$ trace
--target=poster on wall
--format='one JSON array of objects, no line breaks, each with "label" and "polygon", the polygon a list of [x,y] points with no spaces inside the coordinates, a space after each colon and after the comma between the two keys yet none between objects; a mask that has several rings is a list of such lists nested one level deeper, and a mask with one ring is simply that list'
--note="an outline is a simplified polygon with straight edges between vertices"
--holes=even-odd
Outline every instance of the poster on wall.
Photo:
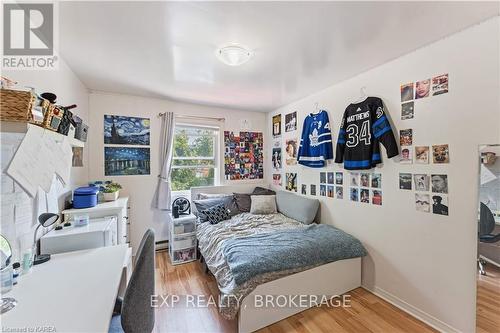
[{"label": "poster on wall", "polygon": [[433,163],[439,164],[448,163],[449,163],[450,158],[449,153],[449,148],[448,144],[444,144],[440,145],[433,145],[432,147],[433,159]]},{"label": "poster on wall", "polygon": [[224,135],[225,153],[224,157],[225,161],[225,178],[228,180],[255,179],[263,179],[263,135],[259,132],[241,132],[237,135],[230,131],[224,131]]},{"label": "poster on wall", "polygon": [[411,146],[413,143],[413,133],[412,129],[402,129],[404,130],[400,130],[400,145],[403,146]]},{"label": "poster on wall", "polygon": [[434,96],[443,94],[448,93],[448,74],[443,74],[437,76],[432,79],[432,95]]},{"label": "poster on wall", "polygon": [[289,165],[293,165],[297,164],[297,158],[298,148],[297,139],[287,139],[285,143],[286,145],[285,149],[286,155],[286,164]]},{"label": "poster on wall", "polygon": [[285,117],[285,131],[288,132],[295,131],[297,128],[297,112],[291,112],[293,113],[286,114]]},{"label": "poster on wall", "polygon": [[118,147],[104,147],[105,161],[105,176],[120,175],[150,175],[150,148]]},{"label": "poster on wall", "polygon": [[418,191],[429,191],[430,189],[430,179],[429,175],[425,174],[415,174],[414,176],[414,180],[415,190]]},{"label": "poster on wall", "polygon": [[430,212],[430,196],[427,194],[425,194],[415,193],[415,200],[416,210],[422,212]]},{"label": "poster on wall", "polygon": [[110,115],[104,115],[104,144],[145,145],[150,145],[150,118],[145,118]]},{"label": "poster on wall", "polygon": [[297,192],[297,173],[286,173],[286,190],[290,191]]},{"label": "poster on wall", "polygon": [[431,177],[432,192],[437,193],[442,193],[447,194],[448,192],[448,180],[447,175],[441,174],[432,174]]},{"label": "poster on wall", "polygon": [[400,163],[405,164],[412,164],[413,158],[413,147],[409,146],[405,147],[402,147],[401,152],[401,154]]},{"label": "poster on wall", "polygon": [[281,186],[282,185],[282,181],[281,174],[273,174],[273,185],[277,186]]},{"label": "poster on wall", "polygon": [[410,173],[400,173],[399,176],[399,188],[403,190],[412,190],[412,174]]},{"label": "poster on wall", "polygon": [[431,81],[430,79],[426,79],[421,81],[417,81],[415,85],[415,99],[419,99],[427,97],[430,95]]},{"label": "poster on wall", "polygon": [[414,91],[413,89],[414,85],[412,81],[411,83],[404,84],[400,86],[401,100],[401,102],[406,102],[412,100],[413,100]]},{"label": "poster on wall", "polygon": [[83,147],[72,147],[72,154],[73,152],[72,159],[72,167],[83,167]]},{"label": "poster on wall", "polygon": [[277,148],[273,148],[272,151],[272,163],[274,171],[280,171],[282,167],[282,154],[281,147]]},{"label": "poster on wall", "polygon": [[434,214],[443,215],[448,215],[449,208],[448,205],[448,199],[446,195],[441,195],[433,194],[432,198],[433,202],[432,207],[432,211]]},{"label": "poster on wall", "polygon": [[281,134],[281,114],[279,114],[272,117],[272,133],[273,137],[279,137]]},{"label": "poster on wall", "polygon": [[414,103],[413,101],[411,102],[403,103],[401,106],[401,119],[404,120],[410,119],[414,118]]},{"label": "poster on wall", "polygon": [[427,146],[416,146],[415,149],[415,163],[420,164],[428,164],[429,162],[429,147]]}]

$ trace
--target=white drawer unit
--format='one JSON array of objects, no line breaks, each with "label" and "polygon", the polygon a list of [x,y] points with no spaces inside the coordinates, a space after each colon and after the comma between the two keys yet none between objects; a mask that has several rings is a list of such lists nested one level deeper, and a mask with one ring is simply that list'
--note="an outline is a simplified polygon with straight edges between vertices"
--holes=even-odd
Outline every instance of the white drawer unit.
[{"label": "white drawer unit", "polygon": [[181,216],[178,218],[174,218],[171,214],[169,245],[169,254],[173,265],[180,264],[196,260],[197,258],[196,219],[195,215],[191,214],[189,215]]}]

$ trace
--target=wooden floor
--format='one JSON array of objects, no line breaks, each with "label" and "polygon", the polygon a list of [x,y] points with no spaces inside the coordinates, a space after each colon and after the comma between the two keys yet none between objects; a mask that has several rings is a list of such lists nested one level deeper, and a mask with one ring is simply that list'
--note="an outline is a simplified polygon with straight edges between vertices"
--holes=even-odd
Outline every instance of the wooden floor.
[{"label": "wooden floor", "polygon": [[[403,332],[437,332],[430,327],[362,288],[350,292],[351,298],[351,308],[320,307],[309,309],[258,331],[262,333],[292,333],[296,332],[305,333],[336,332],[378,332],[382,333]],[[200,263],[196,262],[175,266],[171,265],[166,252],[157,253],[156,294],[183,295],[203,295],[217,298],[218,290],[215,280],[211,275],[205,274]],[[210,305],[205,308],[196,308],[179,306],[175,307],[163,306],[157,309],[155,329],[156,332],[202,332],[233,333],[237,332],[237,320],[228,321],[219,316],[216,306]],[[184,304],[183,301],[176,304]]]},{"label": "wooden floor", "polygon": [[485,268],[487,276],[485,276],[478,274],[477,289],[477,303],[476,326],[476,333],[489,333],[500,332],[500,269],[492,264],[486,264]]}]

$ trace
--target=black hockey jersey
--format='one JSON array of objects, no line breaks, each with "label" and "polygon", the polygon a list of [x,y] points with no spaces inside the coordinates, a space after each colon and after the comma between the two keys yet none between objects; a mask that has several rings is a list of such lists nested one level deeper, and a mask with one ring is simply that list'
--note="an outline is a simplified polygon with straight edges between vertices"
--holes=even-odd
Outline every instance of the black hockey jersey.
[{"label": "black hockey jersey", "polygon": [[344,162],[344,168],[350,170],[369,169],[381,162],[380,147],[379,143],[382,143],[386,149],[389,158],[399,155],[398,147],[390,124],[384,112],[383,104],[381,99],[376,97],[370,97],[359,103],[349,105],[346,109],[342,120],[337,143],[335,163],[340,163]]}]

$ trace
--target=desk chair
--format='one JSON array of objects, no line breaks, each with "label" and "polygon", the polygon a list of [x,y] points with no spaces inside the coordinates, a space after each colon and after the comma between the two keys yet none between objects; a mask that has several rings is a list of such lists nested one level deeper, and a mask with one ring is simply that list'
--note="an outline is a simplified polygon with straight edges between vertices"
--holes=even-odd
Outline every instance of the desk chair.
[{"label": "desk chair", "polygon": [[[493,214],[489,208],[485,204],[481,202],[480,205],[480,211],[479,230],[478,234],[479,242],[486,243],[495,243],[500,241],[500,234],[492,234],[495,227],[495,220]],[[479,258],[478,260],[479,266],[479,270],[482,276],[487,274],[484,270],[484,266],[487,262]]]},{"label": "desk chair", "polygon": [[152,332],[155,320],[155,312],[151,305],[150,298],[155,292],[155,242],[154,231],[148,228],[142,239],[137,252],[137,259],[122,302],[118,301],[115,307],[115,313],[112,318],[109,329],[109,333],[116,333],[121,332],[130,333],[141,332]]}]

